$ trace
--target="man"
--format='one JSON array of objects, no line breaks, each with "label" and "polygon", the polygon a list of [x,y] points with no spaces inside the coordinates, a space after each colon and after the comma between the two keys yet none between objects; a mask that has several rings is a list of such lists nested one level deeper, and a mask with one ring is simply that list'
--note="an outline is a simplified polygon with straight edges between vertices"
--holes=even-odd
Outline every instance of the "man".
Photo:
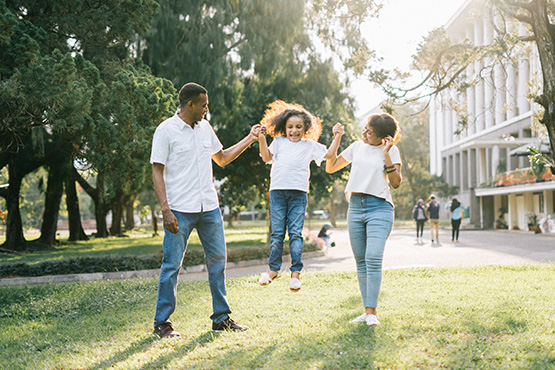
[{"label": "man", "polygon": [[196,228],[204,250],[213,305],[212,326],[213,331],[244,331],[249,328],[237,324],[228,316],[231,312],[227,299],[225,282],[226,248],[224,236],[223,223],[216,191],[213,181],[212,160],[222,167],[234,160],[252,143],[258,140],[259,125],[253,126],[249,135],[233,146],[224,150],[210,123],[203,118],[208,112],[208,95],[205,88],[195,83],[186,83],[179,92],[180,108],[176,114],[159,125],[154,134],[150,161],[153,167],[153,180],[156,193],[162,210],[164,227],[163,254],[154,322],[155,333],[164,338],[180,337],[179,333],[175,331],[169,318],[176,308],[176,289],[178,275],[192,228]]},{"label": "man", "polygon": [[[431,235],[431,242],[434,243],[434,240],[439,243],[439,217],[440,203],[435,200],[435,196],[432,194],[430,197],[430,201],[427,207],[427,211],[429,215]],[[435,233],[435,240],[434,238]]]}]

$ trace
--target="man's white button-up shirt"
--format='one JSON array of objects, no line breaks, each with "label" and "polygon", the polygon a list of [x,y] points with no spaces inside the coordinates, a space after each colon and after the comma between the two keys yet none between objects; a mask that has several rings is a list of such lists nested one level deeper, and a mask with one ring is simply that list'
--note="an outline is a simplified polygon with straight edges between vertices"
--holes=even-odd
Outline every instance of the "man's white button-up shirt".
[{"label": "man's white button-up shirt", "polygon": [[167,198],[170,209],[186,213],[194,213],[211,211],[219,207],[218,198],[213,181],[212,155],[221,151],[223,147],[208,121],[203,119],[195,125],[194,129],[185,123],[177,114],[158,125],[154,135],[150,162],[164,165],[164,178]]}]

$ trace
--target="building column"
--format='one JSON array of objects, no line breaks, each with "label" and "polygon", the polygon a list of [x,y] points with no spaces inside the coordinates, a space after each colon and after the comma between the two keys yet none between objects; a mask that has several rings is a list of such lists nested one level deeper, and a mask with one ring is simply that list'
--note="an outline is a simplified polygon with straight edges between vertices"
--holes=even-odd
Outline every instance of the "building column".
[{"label": "building column", "polygon": [[[475,102],[475,86],[471,86],[466,89],[467,111],[467,126],[466,130],[469,136],[476,132],[476,127],[474,123],[476,111]],[[466,38],[472,41],[473,37],[473,29],[470,25],[466,30]],[[466,70],[466,76],[474,76],[474,65],[470,64]]]},{"label": "building column", "polygon": [[[494,124],[494,109],[495,104],[494,97],[494,90],[493,81],[488,78],[484,80],[484,89],[485,111],[485,129],[492,127]],[[493,30],[490,21],[489,17],[483,17],[483,41],[484,45],[490,45],[492,42],[493,34]],[[492,59],[488,57],[485,60],[485,66],[490,66],[492,63]]]},{"label": "building column", "polygon": [[477,185],[478,186],[483,183],[487,180],[487,161],[486,152],[485,148],[478,148],[478,162],[479,160],[478,167],[479,169]]},{"label": "building column", "polygon": [[[476,128],[476,132],[481,132],[484,128],[485,115],[484,102],[484,82],[479,79],[475,87],[475,102]],[[479,46],[483,45],[483,35],[482,22],[476,21],[474,24],[474,45]],[[474,63],[475,66],[474,77],[481,73],[481,71],[484,66],[484,61],[479,60]]]},{"label": "building column", "polygon": [[500,160],[500,149],[498,145],[494,145],[492,149],[491,156],[492,169],[491,173],[493,178],[497,174],[497,170]]},{"label": "building column", "polygon": [[507,72],[506,87],[506,99],[505,97],[506,105],[506,115],[508,120],[512,119],[516,114],[516,92],[515,73],[515,69],[511,61],[509,61],[506,67]]}]

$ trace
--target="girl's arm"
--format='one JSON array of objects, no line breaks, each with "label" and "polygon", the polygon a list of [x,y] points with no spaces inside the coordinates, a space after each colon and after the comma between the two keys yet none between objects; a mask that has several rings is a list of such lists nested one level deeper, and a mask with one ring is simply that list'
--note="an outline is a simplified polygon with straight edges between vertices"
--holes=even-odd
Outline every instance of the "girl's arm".
[{"label": "girl's arm", "polygon": [[342,137],[344,133],[344,128],[342,124],[338,123],[333,127],[333,134],[334,134],[332,143],[329,148],[325,156],[326,160],[326,167],[325,169],[327,173],[332,173],[337,171],[343,168],[350,163],[342,157],[337,155],[337,151]]},{"label": "girl's arm", "polygon": [[385,161],[386,171],[388,176],[389,182],[394,189],[396,189],[399,187],[402,180],[401,169],[401,164],[394,164],[393,166],[391,159],[389,155],[389,151],[393,144],[393,139],[391,136],[387,136],[387,137],[383,139],[383,152]]},{"label": "girl's arm", "polygon": [[271,161],[273,157],[272,153],[269,150],[266,139],[266,127],[262,126],[260,130],[258,139],[259,141],[259,148],[260,154],[264,162],[267,163]]}]

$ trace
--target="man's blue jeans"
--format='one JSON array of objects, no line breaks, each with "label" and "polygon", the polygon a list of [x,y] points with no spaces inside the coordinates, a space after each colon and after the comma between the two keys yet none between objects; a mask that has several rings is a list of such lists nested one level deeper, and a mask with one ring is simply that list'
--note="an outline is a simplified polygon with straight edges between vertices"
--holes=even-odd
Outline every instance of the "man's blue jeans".
[{"label": "man's blue jeans", "polygon": [[347,220],[351,245],[356,262],[358,281],[364,307],[377,307],[378,299],[382,277],[382,263],[385,244],[393,226],[394,212],[393,206],[386,200],[365,194],[352,193],[350,200]]},{"label": "man's blue jeans", "polygon": [[296,190],[272,190],[270,193],[270,205],[271,225],[272,229],[271,236],[271,249],[269,261],[269,267],[271,271],[281,271],[283,250],[286,229],[288,230],[291,259],[291,272],[298,272],[302,270],[303,266],[302,258],[303,240],[302,231],[304,224],[305,214],[307,202],[307,192]]},{"label": "man's blue jeans", "polygon": [[192,213],[184,213],[172,211],[177,218],[179,229],[178,234],[173,234],[165,229],[163,244],[163,259],[160,274],[154,322],[155,327],[163,323],[170,323],[169,318],[176,308],[177,292],[177,282],[179,270],[181,266],[191,231],[196,228],[199,237],[204,250],[214,313],[209,317],[215,322],[220,322],[226,319],[231,312],[227,299],[225,281],[225,270],[227,257],[222,216],[219,208],[208,212]]}]

